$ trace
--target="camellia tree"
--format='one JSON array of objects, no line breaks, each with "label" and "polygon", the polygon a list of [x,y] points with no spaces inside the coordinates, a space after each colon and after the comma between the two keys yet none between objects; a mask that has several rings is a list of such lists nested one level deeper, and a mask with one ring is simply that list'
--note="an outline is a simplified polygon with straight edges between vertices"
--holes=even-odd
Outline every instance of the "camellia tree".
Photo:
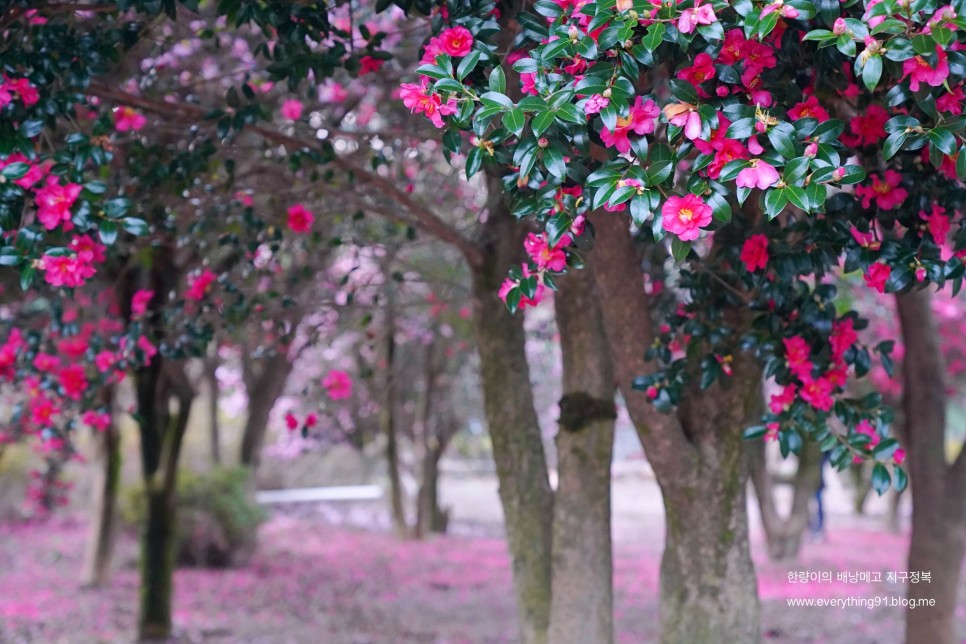
[{"label": "camellia tree", "polygon": [[[779,386],[760,422],[743,432],[746,439],[774,435],[787,455],[814,439],[840,469],[859,457],[874,460],[874,488],[905,487],[904,452],[888,432],[892,415],[876,394],[853,400],[844,392],[847,380],[867,374],[876,353],[889,367],[888,343],[869,347],[859,339],[866,322],[853,311],[837,312],[830,278],[837,270],[861,271],[869,288],[902,294],[932,285],[960,290],[964,269],[960,256],[966,244],[961,215],[966,174],[964,98],[966,16],[962,3],[912,2],[668,2],[543,0],[510,18],[518,29],[511,45],[495,27],[494,15],[520,8],[485,2],[445,5],[435,15],[437,34],[426,46],[419,82],[403,86],[402,100],[443,129],[442,141],[454,151],[468,148],[467,174],[498,167],[515,215],[540,221],[542,232],[527,239],[528,262],[512,269],[501,293],[511,311],[531,305],[570,268],[576,268],[596,231],[613,230],[618,217],[642,240],[665,244],[676,262],[678,294],[648,349],[654,364],[633,383],[662,411],[677,411],[678,427],[656,420],[641,434],[668,504],[669,543],[661,573],[665,641],[757,640],[757,610],[733,590],[707,599],[677,578],[691,566],[673,551],[680,536],[675,457],[696,445],[699,463],[719,458],[700,449],[712,445],[687,427],[700,425],[698,389],[716,392],[730,380],[752,389],[764,374]],[[725,548],[689,551],[692,564],[725,578],[746,559],[747,537],[723,526]],[[952,588],[931,628],[910,633],[910,641],[952,641]],[[597,235],[597,247],[588,255],[601,287],[612,272],[613,236]],[[964,550],[957,546],[928,565],[959,568]],[[738,450],[739,434],[716,446],[718,451]],[[948,234],[954,253],[945,258],[939,249]],[[606,321],[613,352],[616,327]],[[622,297],[619,291],[600,289],[605,298]],[[951,469],[966,469],[964,456]]]}]

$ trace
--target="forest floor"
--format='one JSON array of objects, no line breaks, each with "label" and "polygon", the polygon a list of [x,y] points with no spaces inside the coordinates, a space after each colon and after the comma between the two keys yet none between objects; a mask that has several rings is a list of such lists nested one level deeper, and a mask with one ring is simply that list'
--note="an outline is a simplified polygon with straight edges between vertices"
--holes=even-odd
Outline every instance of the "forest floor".
[{"label": "forest floor", "polygon": [[[175,620],[181,642],[246,642],[326,644],[411,643],[437,644],[514,642],[517,630],[508,556],[497,524],[454,513],[454,535],[419,541],[399,541],[373,523],[367,530],[350,524],[366,523],[366,510],[317,506],[277,512],[261,529],[259,547],[248,567],[228,570],[179,570],[176,575]],[[767,561],[754,520],[752,538],[762,604],[762,635],[765,642],[888,644],[901,642],[903,609],[896,607],[823,607],[789,606],[789,598],[903,598],[904,584],[888,581],[888,572],[905,572],[907,536],[879,531],[880,519],[846,520],[832,512],[825,541],[805,543],[798,563],[777,564]],[[86,643],[131,641],[135,626],[137,599],[136,538],[124,533],[118,543],[114,578],[106,588],[80,589],[77,581],[86,534],[86,521],[65,516],[40,524],[0,525],[0,642]],[[657,634],[657,587],[664,524],[645,515],[628,516],[627,507],[641,507],[640,480],[635,505],[615,487],[615,614],[618,643],[655,643]],[[789,583],[789,572],[830,572],[831,582]],[[851,583],[837,578],[839,573],[879,572],[883,581]],[[966,635],[966,602],[960,601],[959,621]]]}]

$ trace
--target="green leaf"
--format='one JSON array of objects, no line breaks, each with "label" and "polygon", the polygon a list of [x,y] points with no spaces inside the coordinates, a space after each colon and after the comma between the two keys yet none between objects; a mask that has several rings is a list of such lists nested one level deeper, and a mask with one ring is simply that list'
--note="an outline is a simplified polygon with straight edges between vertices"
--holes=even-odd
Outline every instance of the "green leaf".
[{"label": "green leaf", "polygon": [[142,236],[148,234],[150,229],[148,224],[143,219],[132,217],[126,217],[121,220],[121,224],[125,231],[136,236]]},{"label": "green leaf", "polygon": [[536,73],[538,70],[537,62],[532,58],[524,58],[515,62],[512,67],[517,73]]},{"label": "green leaf", "polygon": [[14,162],[4,167],[0,173],[5,179],[12,181],[20,179],[26,175],[30,168],[29,164],[22,162]]},{"label": "green leaf", "polygon": [[27,291],[33,282],[37,270],[31,264],[23,268],[20,274],[20,286],[23,291]]},{"label": "green leaf", "polygon": [[862,79],[865,86],[869,91],[873,91],[877,85],[881,77],[883,68],[881,56],[876,55],[868,57],[862,70]]},{"label": "green leaf", "polygon": [[671,251],[674,259],[679,262],[684,260],[690,252],[692,245],[690,241],[682,241],[678,236],[673,236],[671,242]]},{"label": "green leaf", "polygon": [[546,111],[537,114],[532,118],[531,127],[535,136],[540,137],[554,121],[555,117],[555,113],[551,111]]},{"label": "green leaf", "polygon": [[810,212],[812,208],[803,188],[795,186],[787,186],[782,190],[790,203],[806,212]]},{"label": "green leaf", "polygon": [[641,41],[641,43],[647,51],[652,52],[661,44],[666,30],[666,28],[663,22],[654,22],[648,29]]},{"label": "green leaf", "polygon": [[957,176],[960,181],[966,181],[966,144],[960,148],[957,160],[956,169]]},{"label": "green leaf", "polygon": [[558,179],[563,180],[566,175],[566,164],[563,158],[562,150],[555,145],[551,145],[544,150],[543,159],[548,171]]},{"label": "green leaf", "polygon": [[484,151],[479,147],[473,147],[470,151],[467,156],[465,167],[465,174],[468,179],[475,175],[480,169],[482,165]]},{"label": "green leaf", "polygon": [[746,428],[742,435],[745,440],[754,440],[763,437],[767,432],[767,427],[763,425],[757,425]]},{"label": "green leaf", "polygon": [[499,106],[508,109],[512,109],[514,105],[513,101],[507,96],[504,94],[499,92],[489,91],[480,96],[480,99],[483,104],[489,106]]},{"label": "green leaf", "polygon": [[772,219],[782,212],[789,201],[783,189],[771,189],[766,193],[764,201],[766,213],[769,219]]},{"label": "green leaf", "polygon": [[673,163],[670,161],[655,161],[650,164],[646,170],[647,186],[650,187],[663,183],[671,174],[673,170]]},{"label": "green leaf", "polygon": [[797,156],[795,141],[796,134],[794,129],[789,123],[781,122],[768,130],[767,135],[769,140],[777,152],[786,159],[790,159]]},{"label": "green leaf", "polygon": [[723,196],[716,192],[712,192],[707,199],[708,204],[712,207],[714,219],[717,221],[725,224],[730,222],[733,214],[731,206]]},{"label": "green leaf", "polygon": [[104,220],[98,223],[98,232],[101,242],[106,245],[111,245],[116,241],[118,234],[117,222],[109,220]]},{"label": "green leaf", "polygon": [[894,469],[894,486],[897,492],[901,492],[908,486],[908,477],[903,467],[895,466]]},{"label": "green leaf", "polygon": [[558,120],[581,125],[586,123],[586,116],[575,104],[567,103],[556,109],[556,116]]},{"label": "green leaf", "polygon": [[519,108],[515,108],[504,114],[503,119],[503,125],[513,134],[518,137],[520,137],[523,131],[525,124],[525,116],[523,110]]},{"label": "green leaf", "polygon": [[908,136],[908,134],[904,131],[898,131],[888,136],[883,145],[882,155],[885,160],[887,160],[894,156],[902,147]]},{"label": "green leaf", "polygon": [[490,91],[501,94],[505,94],[506,90],[506,79],[505,74],[501,66],[495,66],[491,72],[488,81],[488,87]]},{"label": "green leaf", "polygon": [[946,155],[954,155],[956,148],[956,137],[949,131],[941,127],[937,127],[928,132],[928,138],[932,146],[938,149]]},{"label": "green leaf", "polygon": [[[475,68],[479,62],[481,55],[481,51],[472,51],[462,59],[458,65],[456,74],[458,79],[461,80],[465,79]],[[498,93],[502,93],[502,91],[498,91]]]},{"label": "green leaf", "polygon": [[872,476],[872,485],[874,490],[880,495],[884,494],[888,489],[891,483],[891,477],[886,467],[881,463],[876,463],[873,469]]},{"label": "green leaf", "polygon": [[107,201],[104,205],[104,211],[107,217],[113,219],[117,219],[123,217],[131,207],[131,203],[128,198],[118,197]]}]

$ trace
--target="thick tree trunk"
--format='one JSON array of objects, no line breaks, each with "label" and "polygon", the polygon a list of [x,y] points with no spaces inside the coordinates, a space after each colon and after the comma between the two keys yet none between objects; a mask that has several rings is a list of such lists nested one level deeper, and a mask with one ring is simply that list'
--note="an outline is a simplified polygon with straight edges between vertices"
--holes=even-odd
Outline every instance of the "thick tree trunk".
[{"label": "thick tree trunk", "polygon": [[608,643],[613,641],[613,603],[610,478],[616,414],[614,399],[614,377],[592,275],[588,270],[573,271],[561,281],[555,301],[563,364],[563,396],[560,401],[560,429],[556,438],[559,476],[554,506],[553,531],[552,598],[549,641],[558,644]]},{"label": "thick tree trunk", "polygon": [[907,450],[913,503],[912,528],[908,568],[909,572],[930,572],[931,583],[909,583],[907,597],[917,602],[935,600],[935,606],[911,606],[906,613],[906,643],[952,644],[959,641],[956,621],[957,593],[966,547],[966,457],[962,453],[951,467],[945,458],[945,373],[931,312],[928,292],[923,290],[895,296],[905,351],[903,366],[903,443]]},{"label": "thick tree trunk", "polygon": [[667,537],[661,571],[661,641],[670,644],[702,644],[708,642],[739,642],[752,644],[759,641],[759,608],[755,573],[749,550],[745,487],[747,479],[742,434],[760,391],[760,375],[737,356],[727,389],[719,383],[681,403],[680,418],[658,412],[641,393],[630,386],[635,377],[653,372],[654,366],[643,358],[654,337],[648,296],[640,286],[642,278],[641,261],[624,219],[605,213],[595,213],[591,220],[596,228],[597,246],[607,251],[588,254],[595,278],[617,382],[662,491],[665,503]]},{"label": "thick tree trunk", "polygon": [[808,525],[809,511],[809,502],[815,494],[821,481],[822,453],[817,443],[807,441],[799,454],[796,472],[792,481],[793,495],[790,511],[785,517],[780,513],[774,494],[775,481],[767,469],[764,441],[758,441],[747,446],[752,480],[757,495],[770,558],[774,561],[793,561],[798,557],[803,534]]},{"label": "thick tree trunk", "polygon": [[[86,545],[82,568],[81,581],[83,586],[96,587],[105,584],[110,577],[110,565],[116,529],[117,509],[117,497],[120,481],[121,452],[119,430],[114,422],[113,411],[111,407],[111,424],[95,436],[98,466],[94,482],[94,501],[92,505],[91,527]],[[106,398],[113,404],[113,388],[108,386]]]},{"label": "thick tree trunk", "polygon": [[244,427],[239,459],[242,465],[254,471],[259,463],[270,414],[277,400],[282,393],[288,376],[292,368],[292,362],[289,358],[285,348],[279,348],[273,353],[257,360],[250,358],[245,351],[242,358],[244,380],[248,397],[248,413]]},{"label": "thick tree trunk", "polygon": [[492,443],[513,570],[513,576],[523,644],[545,643],[550,611],[551,531],[553,498],[548,476],[540,428],[535,410],[525,351],[525,338],[522,315],[510,315],[497,293],[508,267],[521,261],[524,228],[518,225],[503,202],[498,179],[490,178],[488,215],[480,230],[479,246],[485,255],[483,261],[472,266],[473,318],[479,354],[486,420]]},{"label": "thick tree trunk", "polygon": [[[142,538],[141,561],[141,587],[138,631],[140,640],[164,640],[171,636],[172,628],[173,577],[176,545],[176,488],[178,461],[194,393],[180,365],[164,363],[158,355],[152,363],[137,373],[137,390],[142,460],[147,512]],[[170,409],[172,398],[177,404],[177,410],[173,415]]]}]

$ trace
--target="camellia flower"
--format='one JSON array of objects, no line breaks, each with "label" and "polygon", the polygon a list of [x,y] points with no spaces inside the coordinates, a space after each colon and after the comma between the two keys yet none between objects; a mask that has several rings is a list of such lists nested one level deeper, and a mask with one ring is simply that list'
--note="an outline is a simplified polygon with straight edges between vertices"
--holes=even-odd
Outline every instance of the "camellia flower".
[{"label": "camellia flower", "polygon": [[604,97],[600,94],[594,94],[588,99],[584,105],[585,114],[593,114],[598,113],[605,108],[606,108],[610,101],[609,99]]},{"label": "camellia flower", "polygon": [[63,389],[66,396],[74,400],[80,400],[87,389],[89,384],[83,367],[77,364],[68,366],[61,370],[58,376],[58,382]]},{"label": "camellia flower", "polygon": [[602,128],[601,138],[606,147],[615,147],[621,153],[627,153],[631,150],[628,135],[632,132],[640,136],[654,132],[655,122],[661,112],[654,101],[649,99],[645,101],[638,95],[633,105],[631,106],[627,117],[618,117],[615,128],[613,132],[606,127]]},{"label": "camellia flower", "polygon": [[817,379],[808,379],[804,381],[799,393],[802,400],[821,411],[830,411],[834,405],[834,400],[832,397],[833,386],[824,376]]},{"label": "camellia flower", "polygon": [[569,235],[563,235],[556,245],[552,249],[549,245],[546,233],[539,234],[529,233],[524,242],[525,250],[540,270],[550,270],[556,272],[563,271],[566,267],[567,256],[564,248],[572,242]]},{"label": "camellia flower", "polygon": [[57,256],[45,255],[41,261],[40,266],[44,272],[45,281],[52,286],[72,288],[81,286],[97,272],[90,263],[84,261],[76,255],[61,255]]},{"label": "camellia flower", "polygon": [[443,51],[453,57],[460,57],[468,55],[472,49],[474,40],[470,31],[461,25],[443,30],[437,37],[439,44]]},{"label": "camellia flower", "polygon": [[385,61],[384,60],[375,58],[367,55],[360,58],[359,62],[360,66],[358,74],[360,77],[377,71],[382,67]]},{"label": "camellia flower", "polygon": [[933,238],[937,245],[945,245],[951,226],[950,218],[946,214],[946,209],[934,202],[931,211],[928,215],[925,211],[919,211],[919,217],[925,221],[927,225],[927,229]]},{"label": "camellia flower", "polygon": [[295,416],[292,412],[287,412],[284,419],[287,427],[290,431],[295,429],[299,426],[299,422]]},{"label": "camellia flower", "polygon": [[205,269],[204,271],[189,278],[188,288],[185,293],[185,298],[189,300],[198,301],[202,300],[205,296],[211,283],[215,281],[217,275],[209,269]]},{"label": "camellia flower", "polygon": [[762,234],[755,234],[748,238],[743,245],[740,254],[740,259],[745,265],[746,269],[750,272],[766,268],[769,259],[768,248],[768,239],[766,235]]},{"label": "camellia flower", "polygon": [[858,339],[858,335],[854,329],[854,323],[852,318],[845,318],[834,323],[832,332],[830,336],[830,342],[833,360],[837,362],[842,360],[845,354],[851,346],[853,346]]},{"label": "camellia flower", "polygon": [[455,99],[451,98],[444,105],[439,94],[428,92],[428,79],[423,78],[421,85],[405,84],[401,86],[400,95],[405,106],[415,113],[419,112],[424,113],[437,128],[442,128],[444,124],[441,116],[455,114],[458,108]]},{"label": "camellia flower", "polygon": [[796,399],[797,387],[793,384],[789,384],[782,389],[781,393],[772,395],[769,402],[769,408],[772,413],[776,414],[780,414],[789,409]]},{"label": "camellia flower", "polygon": [[282,117],[289,120],[296,121],[302,117],[304,107],[301,101],[294,99],[288,99],[283,102],[279,112]]},{"label": "camellia flower", "polygon": [[936,88],[944,84],[949,75],[949,68],[947,55],[941,46],[936,45],[937,61],[935,68],[919,54],[913,58],[903,61],[903,78],[910,77],[910,89],[915,92],[919,90],[921,82]]},{"label": "camellia flower", "polygon": [[863,113],[852,118],[849,123],[851,132],[841,135],[842,142],[851,147],[859,147],[869,145],[875,145],[886,137],[885,124],[889,119],[889,115],[885,108],[877,104],[869,104]]},{"label": "camellia flower", "polygon": [[700,53],[695,57],[693,65],[684,68],[678,71],[676,76],[689,82],[693,85],[698,88],[699,93],[706,95],[701,88],[697,86],[704,82],[715,78],[716,72],[713,61],[709,54],[705,53]]},{"label": "camellia flower", "polygon": [[702,128],[702,123],[700,115],[697,110],[697,106],[684,102],[666,105],[663,111],[670,124],[683,128],[685,136],[689,139],[694,140],[701,136]]},{"label": "camellia flower", "polygon": [[347,372],[338,370],[330,370],[322,380],[322,384],[331,400],[344,400],[351,397],[353,385],[351,377]]},{"label": "camellia flower", "polygon": [[857,196],[862,197],[862,204],[864,208],[870,208],[874,199],[879,209],[890,210],[902,204],[908,196],[907,191],[901,187],[902,177],[900,173],[890,169],[885,171],[884,180],[877,175],[871,175],[872,186],[857,186],[855,190]]},{"label": "camellia flower", "polygon": [[81,419],[88,426],[98,431],[104,431],[111,425],[111,415],[106,412],[99,412],[92,410],[87,410],[82,414]]},{"label": "camellia flower", "polygon": [[133,108],[125,106],[114,109],[113,117],[115,128],[118,132],[138,131],[144,127],[147,121],[145,116]]},{"label": "camellia flower", "polygon": [[54,176],[49,177],[45,186],[36,192],[35,201],[38,208],[37,216],[42,225],[48,230],[53,230],[62,224],[63,230],[69,230],[73,228],[71,209],[82,190],[82,185],[71,183],[62,186]]},{"label": "camellia flower", "polygon": [[819,104],[818,100],[814,95],[810,95],[805,101],[797,103],[788,110],[788,115],[790,119],[795,120],[807,118],[813,118],[821,122],[827,121],[830,117],[828,112]]},{"label": "camellia flower", "polygon": [[963,113],[963,106],[966,101],[966,94],[961,86],[955,86],[951,91],[936,99],[936,104],[937,110],[944,112],[948,112],[954,115],[959,115]]},{"label": "camellia flower", "polygon": [[152,290],[140,289],[132,296],[131,307],[132,316],[137,317],[144,315],[150,302],[154,295],[154,291]]},{"label": "camellia flower", "polygon": [[717,20],[712,7],[706,4],[699,6],[698,1],[693,8],[684,10],[678,19],[677,26],[678,30],[682,33],[690,33],[694,31],[698,25],[707,25],[711,24]]},{"label": "camellia flower", "polygon": [[116,355],[112,352],[107,350],[101,350],[95,357],[95,366],[100,373],[105,373],[112,369],[118,360]]},{"label": "camellia flower", "polygon": [[736,184],[738,187],[766,189],[778,182],[779,178],[779,173],[773,166],[759,159],[751,159],[750,166],[741,170],[736,179]]},{"label": "camellia flower", "polygon": [[865,284],[880,293],[884,293],[886,284],[891,274],[892,269],[889,265],[879,262],[870,265],[864,275]]},{"label": "camellia flower", "polygon": [[[537,306],[542,300],[545,294],[546,288],[542,281],[538,281],[535,291],[532,298],[525,295],[521,292],[518,308],[522,310],[528,306],[533,307]],[[505,304],[510,292],[515,288],[519,286],[519,281],[509,277],[503,282],[498,292],[500,298]],[[529,266],[524,262],[521,266],[522,277],[527,278],[532,275]]]},{"label": "camellia flower", "polygon": [[310,233],[314,222],[314,215],[308,210],[300,202],[288,208],[287,213],[287,225],[294,233],[305,234]]},{"label": "camellia flower", "polygon": [[802,380],[810,378],[813,366],[811,360],[811,350],[807,341],[799,335],[782,339],[786,354],[786,359],[790,371],[797,377]]},{"label": "camellia flower", "polygon": [[701,228],[709,224],[713,216],[712,208],[696,195],[690,193],[682,197],[670,196],[662,207],[662,226],[665,231],[676,235],[683,241],[698,239]]}]

